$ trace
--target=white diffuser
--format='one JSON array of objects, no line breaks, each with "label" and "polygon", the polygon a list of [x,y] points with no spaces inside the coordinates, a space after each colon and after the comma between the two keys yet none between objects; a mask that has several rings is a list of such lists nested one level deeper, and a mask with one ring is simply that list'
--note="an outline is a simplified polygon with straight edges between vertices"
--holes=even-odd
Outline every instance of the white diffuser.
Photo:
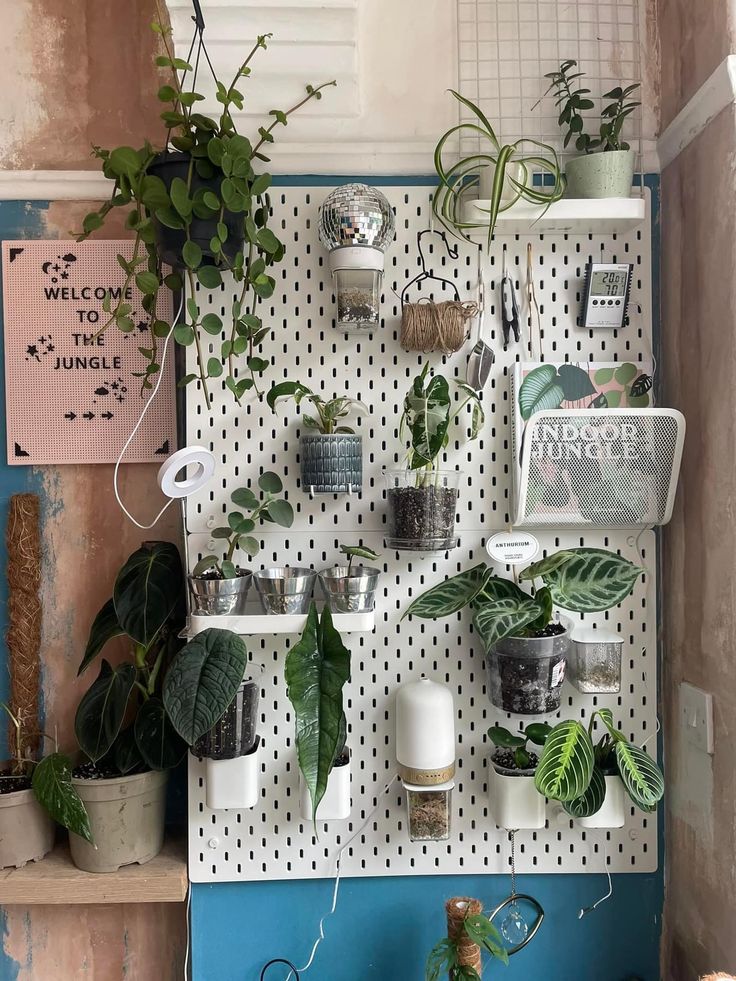
[{"label": "white diffuser", "polygon": [[453,778],[455,770],[455,715],[453,697],[449,689],[445,686],[425,678],[402,685],[396,694],[396,755],[400,777],[404,783],[416,787],[445,784]]}]

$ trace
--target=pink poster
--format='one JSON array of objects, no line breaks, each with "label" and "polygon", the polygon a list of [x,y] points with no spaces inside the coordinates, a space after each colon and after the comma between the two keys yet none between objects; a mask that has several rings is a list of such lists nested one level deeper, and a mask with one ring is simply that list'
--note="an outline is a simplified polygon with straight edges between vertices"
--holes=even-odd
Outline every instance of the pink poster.
[{"label": "pink poster", "polygon": [[[132,258],[132,241],[87,241],[3,241],[2,264],[8,464],[110,463],[116,460],[151,394],[141,392],[141,379],[134,377],[148,362],[138,348],[150,348],[150,336],[138,289],[132,283],[125,297],[132,305],[133,331],[122,333],[114,323],[99,337],[94,336],[109,316],[103,310],[103,300],[108,290],[119,296],[125,277],[116,257]],[[160,388],[124,458],[126,462],[160,461],[176,449],[175,386],[172,342]],[[171,296],[166,289],[159,300],[159,317],[171,318]],[[161,309],[164,295],[169,309]]]}]

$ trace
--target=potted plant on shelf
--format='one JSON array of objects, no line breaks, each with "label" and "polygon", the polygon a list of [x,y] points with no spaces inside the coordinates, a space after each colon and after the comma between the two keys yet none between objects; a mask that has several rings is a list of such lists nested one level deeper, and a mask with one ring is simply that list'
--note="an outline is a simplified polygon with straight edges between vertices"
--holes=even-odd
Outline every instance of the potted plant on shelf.
[{"label": "potted plant on shelf", "polygon": [[248,487],[239,488],[232,492],[231,501],[246,512],[234,511],[227,514],[227,526],[217,527],[210,533],[213,539],[222,540],[227,546],[223,559],[210,554],[203,557],[195,566],[188,579],[195,615],[241,615],[245,613],[245,606],[252,577],[251,573],[236,566],[233,560],[236,549],[240,549],[253,559],[260,550],[260,544],[252,535],[258,521],[270,521],[288,529],[293,523],[293,508],[285,499],[274,497],[284,489],[281,479],[274,472],[262,472],[258,479],[259,497]]},{"label": "potted plant on shelf", "polygon": [[373,562],[379,559],[378,553],[362,545],[340,545],[340,552],[349,559],[347,566],[341,565],[322,570],[318,575],[328,605],[333,613],[356,613],[373,611],[375,603],[375,592],[381,569],[360,565],[353,568],[353,559],[360,558]]},{"label": "potted plant on shelf", "polygon": [[[593,712],[587,730],[579,721],[566,721],[555,726],[546,740],[535,776],[535,782],[540,794],[561,802],[565,810],[585,828],[605,828],[622,827],[625,821],[624,792],[636,807],[647,813],[655,811],[664,793],[664,777],[656,762],[643,749],[628,741],[614,725],[611,709],[601,709]],[[593,731],[596,718],[600,718],[605,730],[598,743],[593,745]]]},{"label": "potted plant on shelf", "polygon": [[343,701],[343,689],[350,676],[350,655],[333,623],[329,608],[325,608],[320,616],[313,602],[301,638],[288,652],[285,664],[287,695],[295,713],[295,739],[302,790],[302,802],[308,805],[304,816],[314,821],[347,818],[350,811],[350,754],[346,747],[347,727]]},{"label": "potted plant on shelf", "polygon": [[[226,366],[225,384],[239,402],[250,389],[258,393],[258,378],[270,363],[256,353],[268,332],[257,312],[259,303],[272,295],[275,285],[272,269],[284,256],[284,246],[269,226],[271,174],[256,171],[260,162],[269,162],[264,152],[274,141],[274,130],[312,99],[320,100],[323,89],[336,81],[306,87],[306,95],[288,110],[273,109],[253,140],[237,132],[232,112],[242,110],[244,97],[237,85],[251,74],[250,63],[258,51],[266,48],[270,34],[260,35],[228,85],[215,77],[216,97],[223,109],[215,119],[196,109],[205,96],[195,90],[196,69],[174,54],[169,29],[154,22],[153,29],[161,38],[167,52],[156,58],[156,64],[167,71],[169,80],[158,89],[158,99],[168,107],[160,114],[167,134],[159,149],[146,142],[142,149],[123,146],[110,150],[94,147],[94,154],[102,163],[103,174],[112,181],[110,200],[84,218],[80,241],[102,226],[111,210],[121,207],[127,211],[126,226],[136,233],[131,261],[118,256],[124,277],[122,288],[114,301],[109,294],[103,305],[108,315],[97,336],[113,324],[126,333],[134,329],[127,292],[134,281],[143,294],[149,332],[141,352],[148,361],[142,379],[143,390],[152,388],[152,379],[160,370],[160,341],[172,334],[176,344],[197,347],[197,371],[183,377],[182,383],[200,382],[206,407],[210,407],[209,379],[220,378]],[[206,290],[219,289],[226,271],[241,288],[226,324],[216,312],[202,314],[195,295],[198,284]],[[173,325],[165,318],[163,300],[186,285],[189,293],[186,319]],[[205,357],[203,340],[222,337],[218,356]]]},{"label": "potted plant on shelf", "polygon": [[90,824],[84,805],[71,782],[72,763],[68,757],[56,751],[36,761],[23,754],[23,721],[2,702],[2,708],[9,718],[14,735],[13,757],[0,772],[0,868],[18,868],[42,858],[53,848],[55,836],[55,821],[87,841],[91,840]]},{"label": "potted plant on shelf", "polygon": [[473,615],[473,624],[486,649],[491,701],[495,706],[513,714],[534,715],[558,711],[570,644],[571,622],[552,615],[555,606],[571,612],[588,613],[606,611],[626,599],[644,570],[617,554],[608,550],[582,547],[552,553],[522,571],[518,580],[533,583],[539,577],[544,585],[529,595],[512,581],[498,576],[485,562],[441,582],[415,599],[404,613],[430,619],[448,616],[470,605]]},{"label": "potted plant on shelf", "polygon": [[241,639],[228,631],[208,629],[183,646],[178,637],[184,623],[183,576],[178,549],[169,542],[145,543],[127,559],[117,576],[112,595],[95,617],[79,671],[80,675],[96,660],[109,642],[119,637],[129,642],[129,657],[114,667],[104,658],[97,678],[81,698],[75,718],[75,733],[86,760],[75,767],[71,781],[88,811],[94,846],[74,833],[70,837],[72,859],[78,867],[90,872],[111,872],[128,863],[146,863],[162,848],[167,770],[179,764],[185,753],[224,714],[242,681],[248,654]]},{"label": "potted plant on shelf", "polygon": [[[488,118],[474,103],[453,90],[449,91],[467,112],[470,118],[450,128],[440,139],[434,151],[434,164],[440,182],[432,203],[434,216],[451,232],[467,240],[469,231],[483,225],[487,226],[487,243],[489,248],[499,214],[509,209],[521,200],[547,208],[563,196],[565,185],[556,151],[549,145],[533,140],[521,139],[507,145],[501,145]],[[454,142],[465,137],[480,149],[458,161]],[[465,211],[472,201],[472,214]],[[543,179],[537,182],[534,178],[541,173]],[[452,162],[445,159],[449,150]]]},{"label": "potted plant on shelf", "polygon": [[425,981],[440,981],[446,977],[450,981],[480,981],[482,957],[484,953],[508,965],[508,954],[501,944],[501,937],[496,927],[483,912],[483,906],[479,900],[466,897],[454,897],[446,902],[448,935],[433,948],[428,958],[425,970]]},{"label": "potted plant on shelf", "polygon": [[512,830],[525,829],[542,829],[545,825],[545,801],[535,788],[534,777],[539,760],[538,754],[527,747],[529,742],[542,748],[553,727],[545,723],[531,723],[517,735],[498,725],[490,727],[487,734],[496,748],[489,759],[488,778],[489,799],[491,816],[498,827]]},{"label": "potted plant on shelf", "polygon": [[272,411],[280,399],[293,399],[298,407],[304,401],[311,403],[316,415],[302,415],[304,428],[315,431],[302,434],[300,440],[301,477],[302,488],[310,493],[358,493],[362,488],[362,436],[357,434],[346,422],[351,415],[369,411],[361,401],[345,396],[337,396],[327,401],[301,383],[288,381],[273,386],[266,399]]},{"label": "potted plant on shelf", "polygon": [[578,68],[577,60],[567,59],[561,63],[558,70],[544,75],[551,81],[545,96],[553,91],[559,112],[559,125],[566,130],[564,148],[574,139],[576,148],[582,155],[568,161],[565,168],[567,183],[567,196],[573,198],[630,197],[634,171],[634,152],[622,137],[624,124],[640,103],[632,100],[632,96],[640,87],[638,83],[624,87],[618,86],[605,93],[602,98],[608,101],[602,111],[597,136],[591,136],[585,130],[585,113],[594,108],[589,88],[581,87],[577,80],[584,77],[584,72],[574,70]]},{"label": "potted plant on shelf", "polygon": [[450,392],[450,383],[441,375],[429,375],[430,368],[427,362],[405,397],[399,432],[409,431],[411,440],[406,469],[383,471],[387,485],[388,521],[387,547],[418,551],[444,551],[456,546],[454,530],[460,471],[438,468],[437,463],[440,453],[448,446],[450,426],[467,406],[472,407],[470,439],[477,439],[485,420],[479,395],[463,381],[451,380],[460,393],[460,400],[454,404]]}]

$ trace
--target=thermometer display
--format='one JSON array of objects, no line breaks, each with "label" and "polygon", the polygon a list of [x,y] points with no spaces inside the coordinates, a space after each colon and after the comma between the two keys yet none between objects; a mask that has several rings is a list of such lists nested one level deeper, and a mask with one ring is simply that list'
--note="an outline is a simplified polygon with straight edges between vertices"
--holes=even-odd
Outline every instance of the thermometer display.
[{"label": "thermometer display", "polygon": [[610,264],[589,262],[586,268],[584,291],[578,323],[580,327],[591,328],[618,329],[626,325],[627,319],[626,315],[631,285],[633,266],[629,264]]}]

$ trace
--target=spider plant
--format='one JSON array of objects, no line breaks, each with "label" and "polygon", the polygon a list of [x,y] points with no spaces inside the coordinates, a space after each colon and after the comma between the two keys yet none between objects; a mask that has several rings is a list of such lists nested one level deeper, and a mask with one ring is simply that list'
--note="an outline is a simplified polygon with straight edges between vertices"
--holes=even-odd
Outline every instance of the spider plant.
[{"label": "spider plant", "polygon": [[[563,197],[565,180],[556,151],[547,144],[528,139],[521,139],[509,144],[502,145],[488,119],[479,107],[456,91],[450,89],[451,94],[472,113],[474,119],[454,125],[441,137],[434,151],[434,164],[440,182],[433,199],[433,214],[451,232],[468,241],[466,230],[479,227],[477,221],[467,220],[463,213],[463,206],[479,183],[479,172],[486,167],[493,168],[492,194],[488,204],[477,205],[477,209],[487,215],[487,240],[489,248],[499,214],[511,207],[520,199],[546,207]],[[453,163],[447,163],[448,143],[456,134],[479,142],[481,149]],[[507,201],[502,200],[504,189],[512,191]],[[511,164],[518,164],[518,173],[515,177]],[[545,182],[546,175],[552,176],[552,183]]]}]

